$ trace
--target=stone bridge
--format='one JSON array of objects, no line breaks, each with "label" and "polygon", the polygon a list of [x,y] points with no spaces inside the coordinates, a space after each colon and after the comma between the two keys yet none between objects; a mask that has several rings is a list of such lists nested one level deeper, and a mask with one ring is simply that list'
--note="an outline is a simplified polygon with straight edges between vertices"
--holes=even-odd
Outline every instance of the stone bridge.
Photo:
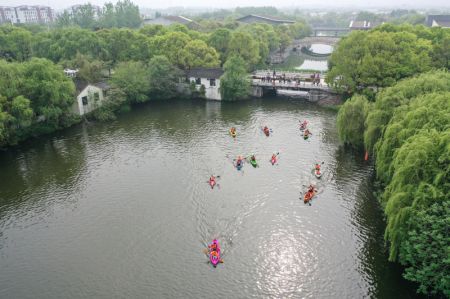
[{"label": "stone bridge", "polygon": [[294,51],[299,51],[303,47],[307,47],[313,44],[324,44],[332,46],[335,46],[340,39],[339,37],[319,36],[312,37],[307,37],[300,40],[294,40],[290,46],[288,46],[284,52],[276,51],[270,54],[270,64],[277,64],[281,63]]},{"label": "stone bridge", "polygon": [[324,44],[332,46],[335,46],[340,39],[339,37],[328,37],[317,36],[313,37],[307,37],[303,39],[299,40],[295,40],[292,45],[299,50],[303,47],[306,47],[312,44]]}]

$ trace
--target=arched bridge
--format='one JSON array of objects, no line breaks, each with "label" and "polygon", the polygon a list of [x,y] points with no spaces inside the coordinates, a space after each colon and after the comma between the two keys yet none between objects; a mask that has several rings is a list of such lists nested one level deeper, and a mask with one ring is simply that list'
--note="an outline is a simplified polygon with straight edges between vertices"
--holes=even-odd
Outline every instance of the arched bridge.
[{"label": "arched bridge", "polygon": [[307,37],[300,40],[296,40],[293,42],[293,46],[299,49],[309,46],[312,44],[325,44],[331,46],[335,46],[340,39],[339,37],[332,37],[316,36],[314,37]]}]

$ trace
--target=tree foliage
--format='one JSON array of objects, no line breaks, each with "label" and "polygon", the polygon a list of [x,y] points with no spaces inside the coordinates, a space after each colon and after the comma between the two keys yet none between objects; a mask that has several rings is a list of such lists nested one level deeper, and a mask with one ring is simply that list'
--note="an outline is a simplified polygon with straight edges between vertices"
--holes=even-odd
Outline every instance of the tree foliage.
[{"label": "tree foliage", "polygon": [[341,40],[330,58],[330,64],[331,68],[327,77],[327,82],[333,85],[339,90],[344,90],[349,93],[353,93],[362,89],[386,87],[391,86],[399,80],[429,70],[432,65],[431,57],[432,49],[432,45],[431,41],[419,37],[413,33],[404,31],[400,32],[392,32],[378,31],[374,30],[369,32],[361,31],[354,31],[347,37]]},{"label": "tree foliage", "polygon": [[70,114],[69,109],[74,102],[74,85],[70,79],[66,78],[63,74],[62,69],[45,59],[34,58],[23,63],[9,63],[0,59],[0,146],[11,144],[15,143],[30,136],[36,135],[40,133],[52,131],[58,128],[64,127],[69,124],[72,118]]},{"label": "tree foliage", "polygon": [[227,61],[224,66],[225,71],[223,75],[220,79],[221,85],[220,90],[223,100],[230,101],[234,101],[247,98],[250,92],[250,83],[247,74],[245,62],[243,58],[239,56],[231,56]]},{"label": "tree foliage", "polygon": [[339,111],[337,118],[337,126],[339,134],[340,140],[345,144],[351,145],[355,147],[361,147],[363,144],[363,136],[365,128],[365,122],[370,105],[367,99],[363,96],[359,95],[355,95],[343,105]]},{"label": "tree foliage", "polygon": [[[418,292],[449,295],[449,269],[448,251],[450,247],[449,227],[450,155],[450,74],[445,71],[433,71],[403,81],[377,94],[375,103],[370,104],[360,96],[355,96],[341,107],[338,117],[338,127],[340,135],[344,142],[348,140],[352,145],[362,147],[363,133],[365,146],[374,152],[377,178],[385,188],[381,198],[387,219],[385,237],[389,245],[389,260],[400,261],[406,268],[405,277],[419,284]],[[372,107],[364,114],[364,103]],[[357,108],[355,98],[361,102]]]},{"label": "tree foliage", "polygon": [[128,61],[119,63],[111,79],[111,82],[114,87],[118,88],[124,92],[126,99],[128,103],[139,103],[144,102],[149,100],[150,86],[150,78],[149,71],[147,66],[141,62]]}]

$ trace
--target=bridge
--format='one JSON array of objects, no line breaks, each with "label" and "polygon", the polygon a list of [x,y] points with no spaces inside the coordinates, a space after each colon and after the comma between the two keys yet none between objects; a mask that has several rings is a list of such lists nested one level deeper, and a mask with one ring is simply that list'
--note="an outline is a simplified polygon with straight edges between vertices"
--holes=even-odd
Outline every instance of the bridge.
[{"label": "bridge", "polygon": [[325,44],[331,46],[335,46],[340,39],[339,37],[330,37],[317,36],[313,37],[308,37],[298,40],[294,40],[292,45],[296,48],[300,49],[303,47],[307,47],[313,44]]},{"label": "bridge", "polygon": [[[326,32],[331,34],[329,35],[325,35],[326,36],[331,36],[338,37],[339,35],[339,33],[346,33],[350,32],[350,29],[348,28],[341,28],[323,27],[316,27],[312,29],[314,36],[318,36],[319,31],[320,32],[322,33]],[[320,36],[324,36],[324,35],[320,35]]]},{"label": "bridge", "polygon": [[269,94],[273,95],[277,95],[277,94],[304,98],[312,102],[317,102],[323,100],[334,99],[340,96],[323,80],[325,79],[317,76],[317,74],[310,74],[291,72],[284,72],[276,74],[275,75],[269,71],[256,71],[251,75],[252,95],[256,97],[262,97]]},{"label": "bridge", "polygon": [[339,37],[321,36],[316,36],[312,37],[308,37],[298,40],[294,40],[290,46],[283,52],[278,51],[271,53],[270,58],[270,64],[277,64],[281,63],[286,60],[286,59],[292,52],[299,51],[304,47],[308,48],[311,44],[324,44],[332,46],[335,46],[340,39]]}]

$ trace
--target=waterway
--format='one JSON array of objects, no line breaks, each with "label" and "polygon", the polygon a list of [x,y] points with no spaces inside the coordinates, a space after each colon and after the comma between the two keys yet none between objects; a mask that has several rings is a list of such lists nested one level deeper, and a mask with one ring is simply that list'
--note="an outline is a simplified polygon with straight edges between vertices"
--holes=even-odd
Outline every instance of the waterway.
[{"label": "waterway", "polygon": [[[388,262],[383,237],[384,224],[381,210],[373,195],[371,180],[373,169],[360,155],[343,150],[339,145],[335,124],[337,114],[302,101],[277,98],[231,103],[195,101],[156,102],[141,106],[109,123],[86,123],[52,135],[39,138],[0,153],[0,298],[352,298],[414,298],[414,288],[401,278],[400,268]],[[224,263],[213,269],[203,251],[212,238],[218,238],[222,248]],[[247,164],[238,172],[232,165],[233,157],[255,153],[261,167],[254,168]],[[319,193],[310,206],[304,204],[300,198],[310,182],[316,182]],[[308,141],[301,138],[298,121],[308,119],[312,136]],[[319,181],[312,176],[314,161],[323,161],[323,176]],[[219,188],[211,189],[206,182],[212,173],[220,175]],[[261,125],[267,125],[274,131],[269,138],[261,132]],[[271,154],[280,151],[278,165],[269,164]],[[232,125],[238,129],[237,139],[233,139],[227,132]]]}]

